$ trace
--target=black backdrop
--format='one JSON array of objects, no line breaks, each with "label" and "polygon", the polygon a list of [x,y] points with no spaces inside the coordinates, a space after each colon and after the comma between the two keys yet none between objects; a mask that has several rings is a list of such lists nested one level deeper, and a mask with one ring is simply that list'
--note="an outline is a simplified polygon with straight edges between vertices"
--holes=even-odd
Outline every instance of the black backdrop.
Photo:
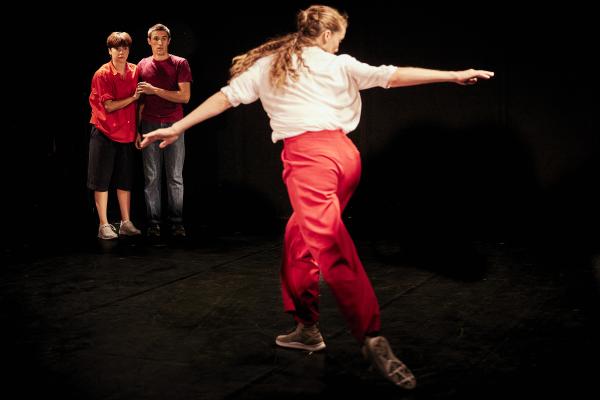
[{"label": "black backdrop", "polygon": [[[417,238],[518,239],[593,238],[593,228],[598,225],[598,131],[594,114],[597,109],[593,38],[592,13],[573,4],[566,8],[501,4],[487,5],[462,3],[413,5],[372,1],[368,2],[324,2],[349,13],[349,30],[340,50],[372,65],[387,64],[445,69],[482,68],[496,71],[496,79],[471,87],[443,84],[389,90],[373,89],[362,92],[363,112],[360,126],[351,135],[363,156],[363,180],[344,217],[355,235],[385,235]],[[304,1],[283,1],[276,4],[259,2],[243,5],[137,4],[96,5],[98,11],[70,9],[59,3],[42,6],[34,12],[26,7],[12,13],[5,33],[11,45],[4,63],[5,91],[5,129],[2,163],[5,179],[2,199],[8,239],[40,236],[93,237],[97,222],[91,195],[85,187],[90,110],[87,101],[92,73],[109,58],[104,43],[110,31],[127,31],[134,37],[129,62],[135,62],[151,53],[144,37],[149,26],[161,21],[172,29],[171,53],[189,58],[194,78],[188,112],[226,83],[231,59],[269,37],[295,30],[295,12],[311,3]],[[268,120],[259,103],[239,107],[192,129],[186,134],[185,213],[189,229],[252,232],[279,232],[290,209],[281,179],[280,144],[271,144]],[[144,217],[141,161],[133,196],[133,216],[141,225]]]}]

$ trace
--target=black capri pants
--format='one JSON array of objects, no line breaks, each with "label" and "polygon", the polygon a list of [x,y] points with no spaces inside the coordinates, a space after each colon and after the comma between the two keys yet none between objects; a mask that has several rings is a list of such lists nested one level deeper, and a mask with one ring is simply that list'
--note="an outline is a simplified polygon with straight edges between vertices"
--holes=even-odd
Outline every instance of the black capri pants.
[{"label": "black capri pants", "polygon": [[108,191],[111,184],[118,189],[127,191],[131,191],[133,178],[133,154],[132,143],[120,143],[111,140],[93,125],[90,136],[87,187],[92,190],[101,192]]}]

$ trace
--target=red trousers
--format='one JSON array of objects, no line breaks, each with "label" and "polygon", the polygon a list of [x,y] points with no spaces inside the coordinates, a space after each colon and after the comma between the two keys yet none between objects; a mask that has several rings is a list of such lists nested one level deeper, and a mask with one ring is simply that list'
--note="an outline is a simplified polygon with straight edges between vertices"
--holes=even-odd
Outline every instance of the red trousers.
[{"label": "red trousers", "polygon": [[355,338],[361,343],[366,335],[376,334],[380,328],[380,310],[374,291],[358,256],[353,242],[341,218],[342,213],[359,182],[361,171],[360,154],[351,140],[341,131],[322,131],[318,132],[307,132],[293,138],[285,139],[282,153],[283,177],[293,209],[293,213],[286,226],[281,277],[284,310],[294,315],[295,321],[310,325],[319,320],[319,280],[320,274],[331,290]]}]

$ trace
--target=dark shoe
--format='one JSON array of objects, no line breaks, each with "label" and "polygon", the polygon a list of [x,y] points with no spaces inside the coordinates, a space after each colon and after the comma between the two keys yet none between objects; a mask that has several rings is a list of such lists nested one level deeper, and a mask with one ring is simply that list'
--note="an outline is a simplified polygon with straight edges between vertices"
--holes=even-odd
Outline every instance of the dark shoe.
[{"label": "dark shoe", "polygon": [[147,237],[152,238],[160,238],[161,235],[160,230],[160,226],[158,225],[150,225],[148,228],[146,233]]},{"label": "dark shoe", "polygon": [[176,224],[171,227],[171,236],[177,238],[182,238],[186,237],[186,233],[185,228],[182,224]]},{"label": "dark shoe", "polygon": [[416,385],[416,379],[410,370],[394,355],[386,338],[382,336],[366,337],[362,350],[364,357],[371,362],[374,367],[387,379],[396,385],[406,389],[413,389]]},{"label": "dark shoe", "polygon": [[324,349],[326,346],[323,340],[323,338],[316,324],[309,326],[305,326],[301,323],[299,323],[294,331],[286,335],[279,335],[276,339],[276,344],[283,347],[311,351],[318,351]]}]

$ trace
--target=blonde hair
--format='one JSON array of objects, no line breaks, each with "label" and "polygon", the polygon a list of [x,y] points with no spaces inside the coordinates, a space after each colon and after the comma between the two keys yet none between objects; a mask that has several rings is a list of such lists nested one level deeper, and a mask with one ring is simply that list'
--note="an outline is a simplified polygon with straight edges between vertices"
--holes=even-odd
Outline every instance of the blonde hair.
[{"label": "blonde hair", "polygon": [[[249,69],[259,59],[266,56],[274,55],[270,73],[270,83],[277,88],[285,87],[288,77],[295,81],[299,78],[299,68],[304,67],[308,68],[304,63],[302,56],[302,48],[313,45],[322,32],[326,30],[336,33],[347,27],[347,15],[343,14],[331,7],[320,5],[313,5],[305,10],[301,10],[297,16],[297,32],[274,38],[244,54],[233,57],[229,81]],[[297,68],[293,64],[293,54],[297,56]]]}]

